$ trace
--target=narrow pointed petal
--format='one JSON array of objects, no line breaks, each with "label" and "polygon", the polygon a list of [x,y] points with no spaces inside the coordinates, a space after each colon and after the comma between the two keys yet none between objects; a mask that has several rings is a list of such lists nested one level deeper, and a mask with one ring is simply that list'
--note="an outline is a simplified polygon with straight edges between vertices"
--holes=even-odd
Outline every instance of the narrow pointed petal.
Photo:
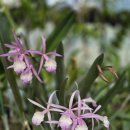
[{"label": "narrow pointed petal", "polygon": [[5,44],[4,43],[5,47],[12,49],[18,48],[17,47],[17,46],[13,44]]},{"label": "narrow pointed petal", "polygon": [[4,57],[11,56],[15,56],[19,54],[15,52],[8,52],[10,53],[1,54],[0,57]]},{"label": "narrow pointed petal", "polygon": [[51,111],[60,112],[64,112],[64,111],[59,109],[53,108],[49,109]]},{"label": "narrow pointed petal", "polygon": [[32,66],[32,71],[36,78],[42,83],[43,83],[43,82],[39,76],[38,75],[38,74],[34,68]]},{"label": "narrow pointed petal", "polygon": [[69,105],[69,109],[71,109],[73,105],[73,103],[74,97],[76,93],[79,93],[79,91],[77,90],[73,92],[70,99]]},{"label": "narrow pointed petal", "polygon": [[45,123],[47,123],[58,124],[59,122],[60,121],[56,121],[52,120],[54,121],[45,121]]},{"label": "narrow pointed petal", "polygon": [[14,68],[14,66],[12,65],[8,67],[7,68],[7,69]]},{"label": "narrow pointed petal", "polygon": [[55,104],[50,104],[50,106],[61,109],[66,110],[67,108],[63,106]]},{"label": "narrow pointed petal", "polygon": [[41,72],[44,60],[44,56],[42,56],[40,62],[39,69],[38,70],[38,74]]},{"label": "narrow pointed petal", "polygon": [[[52,120],[51,115],[51,114],[48,110],[47,117],[48,115],[48,120],[51,121]],[[52,124],[50,124],[51,130],[53,130],[53,128]]]},{"label": "narrow pointed petal", "polygon": [[41,55],[43,54],[39,51],[31,50],[26,50],[25,52],[33,54]]},{"label": "narrow pointed petal", "polygon": [[78,95],[78,116],[80,116],[81,112],[81,98],[79,92],[78,93],[77,97]]},{"label": "narrow pointed petal", "polygon": [[47,108],[49,109],[50,106],[52,102],[52,99],[54,95],[56,92],[55,90],[50,96],[48,102]]},{"label": "narrow pointed petal", "polygon": [[46,52],[46,40],[44,36],[42,36],[42,44],[43,54],[47,53]]},{"label": "narrow pointed petal", "polygon": [[45,54],[47,55],[51,55],[60,57],[64,57],[63,56],[55,52],[49,52]]},{"label": "narrow pointed petal", "polygon": [[44,107],[38,103],[28,98],[29,101],[33,104],[41,108],[45,109],[45,107]]},{"label": "narrow pointed petal", "polygon": [[21,49],[19,50],[23,50],[20,40],[17,36],[15,32],[13,32],[14,38],[18,47]]},{"label": "narrow pointed petal", "polygon": [[96,113],[101,107],[101,105],[99,105],[95,110],[93,113]]}]

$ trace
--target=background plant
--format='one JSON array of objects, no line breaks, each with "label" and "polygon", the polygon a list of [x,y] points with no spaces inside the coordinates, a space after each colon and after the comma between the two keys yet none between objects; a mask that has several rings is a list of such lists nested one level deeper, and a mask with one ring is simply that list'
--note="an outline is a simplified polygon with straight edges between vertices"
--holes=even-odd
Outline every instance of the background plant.
[{"label": "background plant", "polygon": [[[74,82],[77,81],[82,97],[92,97],[97,103],[102,105],[102,109],[97,113],[107,115],[111,124],[110,129],[114,130],[119,129],[126,130],[130,130],[129,120],[130,122],[130,104],[129,106],[130,98],[129,94],[130,88],[130,80],[129,51],[129,18],[129,9],[116,9],[119,5],[117,1],[97,0],[102,5],[96,4],[87,4],[82,4],[85,6],[80,8],[77,3],[67,5],[60,2],[52,6],[51,6],[44,0],[33,1],[29,0],[23,0],[15,2],[15,4],[5,4],[0,0],[0,54],[4,53],[8,51],[4,46],[5,43],[9,43],[13,41],[13,37],[12,32],[16,30],[16,34],[22,39],[27,49],[39,49],[41,46],[41,39],[43,32],[47,38],[47,52],[56,50],[56,52],[65,56],[62,58],[56,57],[57,69],[55,74],[49,74],[43,68],[40,77],[44,78],[45,83],[43,85],[34,78],[31,85],[24,85],[20,82],[16,74],[11,70],[6,69],[10,64],[6,58],[0,58],[0,116],[1,114],[0,123],[0,129],[12,130],[23,129],[31,129],[38,130],[43,129],[47,130],[50,129],[46,126],[37,127],[31,124],[31,120],[32,116],[36,109],[32,104],[28,102],[27,97],[38,102],[44,106],[53,90],[58,90],[57,94],[60,104],[66,105],[71,94],[77,87]],[[111,65],[115,68],[119,77],[118,81],[109,71],[104,71],[104,75],[109,81],[109,83],[104,82],[99,76],[99,72],[97,68],[97,64],[103,67]],[[38,57],[33,57],[35,68],[38,69],[40,58]],[[122,1],[122,8],[124,7],[126,1]],[[103,129],[102,127],[96,129]]]}]

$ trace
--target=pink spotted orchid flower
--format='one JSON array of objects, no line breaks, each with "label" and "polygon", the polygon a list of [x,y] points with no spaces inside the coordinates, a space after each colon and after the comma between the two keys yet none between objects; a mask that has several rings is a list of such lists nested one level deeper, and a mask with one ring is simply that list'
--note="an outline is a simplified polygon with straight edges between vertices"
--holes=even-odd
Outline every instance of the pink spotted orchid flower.
[{"label": "pink spotted orchid flower", "polygon": [[[43,64],[47,72],[55,72],[57,67],[56,61],[53,59],[49,57],[52,56],[56,56],[61,57],[63,56],[59,54],[54,51],[52,52],[46,52],[46,40],[44,36],[42,38],[42,51],[29,50],[28,52],[33,53],[31,54],[36,54],[41,56],[40,63],[38,71],[38,74],[41,72]],[[45,60],[45,64],[44,65],[44,60]]]},{"label": "pink spotted orchid flower", "polygon": [[13,68],[17,75],[18,74],[22,74],[20,75],[20,79],[21,79],[23,83],[30,83],[32,80],[32,75],[34,74],[35,77],[41,82],[43,82],[38,75],[32,64],[29,56],[29,52],[23,48],[21,41],[16,35],[14,32],[14,36],[15,42],[14,42],[11,44],[4,44],[5,46],[6,47],[10,49],[11,50],[7,53],[3,54],[0,55],[0,57],[8,57],[9,61],[14,63],[12,65],[8,67],[8,69]]},{"label": "pink spotted orchid flower", "polygon": [[[87,120],[90,119],[92,120],[92,130],[94,130],[94,126],[95,126],[94,122],[94,118],[99,124],[99,121],[102,121],[105,127],[109,130],[109,122],[106,116],[102,116],[95,113],[101,108],[100,104],[98,107],[95,102],[95,101],[90,98],[82,99],[81,100],[80,94],[78,90],[77,90],[73,92],[70,98],[69,105],[69,107],[67,108],[63,106],[57,104],[53,104],[52,102],[47,103],[49,104],[50,111],[51,109],[52,111],[56,109],[56,112],[58,112],[60,116],[59,120],[52,120],[51,117],[48,121],[44,121],[44,123],[47,123],[51,125],[54,124],[61,128],[61,130],[88,130],[88,127]],[[37,124],[40,124],[43,120],[40,120],[41,119],[41,113],[40,115],[38,112],[37,117],[35,113],[33,117],[33,120],[35,115],[35,119],[39,120],[41,122]],[[92,103],[92,104],[94,108],[89,107],[88,103]],[[30,99],[31,103],[32,103],[36,105],[36,104],[38,104]],[[74,98],[77,98],[77,101],[75,102]],[[52,93],[51,97],[51,99],[53,95]],[[40,104],[37,105],[38,106],[40,107]],[[42,109],[46,110],[45,108]],[[33,123],[33,124],[38,125],[34,123]],[[45,114],[46,113],[42,114],[45,115]]]}]

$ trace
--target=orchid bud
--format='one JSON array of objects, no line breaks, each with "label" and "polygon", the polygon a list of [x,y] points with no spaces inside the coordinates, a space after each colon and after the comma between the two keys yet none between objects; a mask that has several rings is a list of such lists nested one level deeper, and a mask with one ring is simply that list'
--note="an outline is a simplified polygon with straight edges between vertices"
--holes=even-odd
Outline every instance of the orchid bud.
[{"label": "orchid bud", "polygon": [[13,66],[14,70],[17,74],[21,73],[25,70],[26,66],[25,62],[22,60],[17,59],[16,61],[15,59]]},{"label": "orchid bud", "polygon": [[28,82],[29,84],[31,80],[32,82],[32,72],[30,71],[26,72],[23,72],[20,77],[20,79],[21,79],[23,83],[27,84]]},{"label": "orchid bud", "polygon": [[63,115],[60,117],[59,124],[59,126],[63,129],[67,129],[71,126],[72,122],[71,118],[69,116]]},{"label": "orchid bud", "polygon": [[41,123],[44,119],[44,114],[41,112],[35,112],[33,116],[32,121],[33,124],[38,126],[38,125],[42,124]]},{"label": "orchid bud", "polygon": [[51,72],[55,72],[56,70],[57,65],[55,61],[56,60],[50,59],[48,60],[46,60],[45,65],[44,65],[46,69],[46,71]]}]

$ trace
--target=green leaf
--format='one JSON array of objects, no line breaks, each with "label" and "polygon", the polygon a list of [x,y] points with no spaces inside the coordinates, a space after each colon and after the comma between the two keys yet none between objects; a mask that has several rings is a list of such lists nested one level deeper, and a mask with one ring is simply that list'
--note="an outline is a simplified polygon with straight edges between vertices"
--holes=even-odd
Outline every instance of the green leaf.
[{"label": "green leaf", "polygon": [[99,75],[98,70],[96,65],[98,64],[101,65],[103,61],[104,55],[105,54],[102,54],[98,56],[92,65],[88,72],[79,83],[79,89],[81,93],[82,98],[83,97],[87,96],[86,95],[89,91],[91,87],[91,86],[95,80],[98,76]]},{"label": "green leaf", "polygon": [[68,13],[61,22],[61,24],[60,22],[56,28],[55,28],[54,32],[50,35],[49,39],[47,39],[47,51],[50,51],[55,50],[60,43],[66,35],[71,28],[75,20],[75,18],[76,14],[72,11]]},{"label": "green leaf", "polygon": [[73,58],[71,59],[69,64],[70,64],[68,68],[68,73],[69,79],[67,87],[69,89],[73,88],[75,85],[73,87],[73,84],[76,80],[78,76],[78,70],[77,63],[75,58]]},{"label": "green leaf", "polygon": [[57,49],[57,53],[62,55],[63,57],[56,57],[57,66],[56,73],[56,85],[58,90],[60,90],[60,88],[58,87],[60,87],[62,82],[63,82],[65,74],[64,69],[65,69],[64,65],[64,52],[63,45],[64,44],[60,43]]},{"label": "green leaf", "polygon": [[66,87],[68,83],[68,76],[67,79],[66,77],[60,87],[59,93],[58,94],[58,98],[61,105],[65,105],[65,97]]},{"label": "green leaf", "polygon": [[106,105],[107,106],[108,103],[112,100],[115,95],[117,95],[117,93],[122,92],[120,91],[124,88],[123,87],[125,80],[125,72],[123,72],[123,73],[119,79],[120,80],[117,80],[116,84],[109,90],[105,96],[104,98],[103,96],[103,98],[99,100],[100,105],[101,103],[101,105],[103,109]]}]

